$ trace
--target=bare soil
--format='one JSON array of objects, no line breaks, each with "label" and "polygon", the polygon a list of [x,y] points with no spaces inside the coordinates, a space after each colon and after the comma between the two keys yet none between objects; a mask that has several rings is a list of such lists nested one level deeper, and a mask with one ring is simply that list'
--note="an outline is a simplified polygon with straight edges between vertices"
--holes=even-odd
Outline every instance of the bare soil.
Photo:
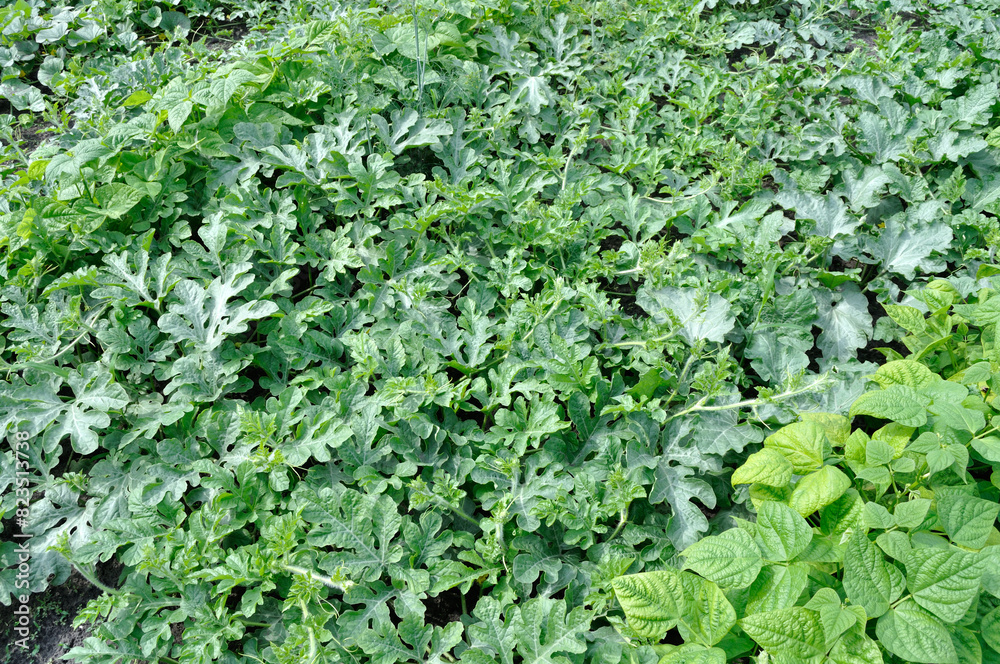
[{"label": "bare soil", "polygon": [[[62,656],[72,648],[83,644],[84,639],[92,633],[85,625],[75,630],[71,625],[78,612],[91,600],[100,596],[102,592],[74,570],[64,584],[51,587],[46,591],[32,596],[29,606],[31,611],[31,634],[28,639],[28,648],[24,649],[14,644],[21,637],[13,631],[16,621],[13,612],[15,605],[7,606],[0,605],[0,644],[5,644],[0,650],[0,664],[64,664]],[[120,565],[110,565],[99,566],[98,572],[102,581],[112,586],[117,585]]]}]

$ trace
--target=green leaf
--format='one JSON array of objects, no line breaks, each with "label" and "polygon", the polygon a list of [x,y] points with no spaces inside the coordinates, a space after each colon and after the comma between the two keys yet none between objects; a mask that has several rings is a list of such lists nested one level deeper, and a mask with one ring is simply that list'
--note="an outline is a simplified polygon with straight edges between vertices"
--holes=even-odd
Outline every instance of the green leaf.
[{"label": "green leaf", "polygon": [[997,502],[984,500],[970,495],[960,490],[942,490],[936,491],[937,512],[945,531],[954,543],[971,549],[981,549],[985,545],[1000,511],[1000,506]]},{"label": "green leaf", "polygon": [[582,605],[567,611],[567,603],[563,600],[538,597],[529,600],[520,607],[520,627],[515,633],[518,644],[518,652],[525,661],[541,664],[565,664],[566,660],[565,653],[578,654],[586,651],[585,635],[590,630],[591,614]]},{"label": "green leaf", "polygon": [[96,364],[85,364],[80,370],[69,373],[67,380],[76,398],[65,407],[55,394],[49,393],[44,395],[52,410],[53,415],[61,409],[66,409],[56,423],[45,431],[43,443],[48,450],[66,435],[70,436],[73,448],[79,454],[91,454],[99,448],[99,438],[95,430],[107,428],[112,423],[108,411],[121,410],[129,403],[128,395],[122,386],[112,382],[112,375],[106,368]]},{"label": "green leaf", "polygon": [[849,169],[843,172],[844,189],[852,210],[857,213],[862,213],[868,208],[874,207],[878,204],[886,184],[890,183],[890,179],[878,166],[865,166],[855,174]]},{"label": "green leaf", "polygon": [[711,486],[704,480],[695,476],[695,470],[689,467],[672,465],[665,455],[657,465],[654,475],[654,483],[649,495],[649,503],[654,504],[665,502],[670,505],[673,514],[666,533],[677,549],[682,550],[699,539],[700,535],[709,529],[708,521],[701,509],[695,504],[695,500],[710,508],[714,507],[716,503],[715,493]]},{"label": "green leaf", "polygon": [[743,530],[732,529],[715,536],[706,537],[688,548],[680,554],[685,557],[685,568],[691,570],[724,588],[740,589],[749,586],[757,576],[761,569],[762,563],[759,550],[752,537]]},{"label": "green leaf", "polygon": [[97,202],[97,206],[84,206],[85,209],[95,214],[112,219],[119,219],[131,210],[146,194],[127,185],[119,183],[111,183],[96,189],[94,196]]},{"label": "green leaf", "polygon": [[984,428],[986,422],[985,417],[981,411],[962,407],[956,404],[945,402],[941,403],[935,402],[928,409],[937,416],[936,421],[958,431],[966,431],[974,434]]},{"label": "green leaf", "polygon": [[850,420],[846,417],[840,414],[817,412],[800,413],[799,419],[803,421],[810,421],[820,425],[824,430],[830,443],[834,446],[843,446],[846,442],[851,434],[851,429]]},{"label": "green leaf", "polygon": [[834,466],[827,465],[818,470],[803,477],[796,483],[789,501],[789,505],[804,517],[808,516],[832,503],[842,496],[851,485],[851,481],[844,473]]},{"label": "green leaf", "polygon": [[490,596],[481,597],[471,613],[480,621],[467,627],[472,647],[486,652],[497,659],[502,664],[514,664],[515,634],[520,624],[513,612],[507,612],[502,620],[502,606],[496,599]]},{"label": "green leaf", "polygon": [[279,310],[274,302],[255,300],[235,306],[229,301],[250,286],[254,279],[253,274],[245,274],[253,267],[248,263],[230,264],[224,267],[223,274],[215,279],[204,289],[192,280],[181,280],[174,289],[180,301],[168,306],[168,312],[159,318],[158,327],[176,341],[189,341],[207,351],[213,350],[222,344],[226,336],[247,330],[248,321],[267,317]]},{"label": "green leaf", "polygon": [[907,359],[890,361],[878,368],[872,379],[885,389],[893,385],[902,385],[919,390],[940,381],[940,378],[922,363]]},{"label": "green leaf", "polygon": [[765,447],[765,448],[749,456],[744,464],[734,471],[731,481],[733,485],[758,483],[776,487],[785,487],[790,482],[793,474],[793,468],[791,462],[780,452],[775,449]]},{"label": "green leaf", "polygon": [[986,559],[978,555],[952,549],[914,548],[905,561],[907,586],[917,604],[946,623],[956,623],[963,617],[978,595]]},{"label": "green leaf", "polygon": [[876,632],[880,644],[892,653],[907,662],[926,664],[959,664],[957,654],[949,634],[942,623],[923,610],[911,600],[907,600],[894,609],[889,610],[877,621]]},{"label": "green leaf", "polygon": [[805,604],[805,608],[818,612],[823,626],[828,645],[849,629],[858,624],[864,625],[867,617],[862,607],[856,606],[845,607],[836,591],[831,588],[822,588]]},{"label": "green leaf", "polygon": [[726,664],[726,651],[719,648],[709,648],[696,644],[685,644],[677,647],[669,646],[671,650],[659,659],[658,664]]},{"label": "green leaf", "polygon": [[982,619],[980,625],[980,632],[983,638],[990,647],[995,651],[1000,652],[1000,608],[996,608],[985,615]]},{"label": "green leaf", "polygon": [[926,517],[932,502],[931,500],[923,498],[911,498],[910,500],[898,503],[894,510],[894,516],[897,527],[909,529],[915,528],[921,525]]},{"label": "green leaf", "polygon": [[669,312],[679,324],[679,334],[691,345],[700,340],[705,340],[722,343],[725,336],[735,327],[735,317],[731,315],[731,304],[717,293],[707,293],[695,288],[676,288],[670,287],[653,290],[648,290],[644,287],[639,290],[636,301],[645,310],[658,322],[666,322],[667,317],[664,313]]},{"label": "green leaf", "polygon": [[960,664],[981,664],[983,661],[983,648],[976,633],[964,627],[956,626],[949,626],[948,629]]},{"label": "green leaf", "polygon": [[813,536],[812,529],[802,516],[786,505],[772,501],[766,501],[760,504],[756,526],[756,541],[765,559],[777,562],[790,561],[807,548]]},{"label": "green leaf", "polygon": [[827,443],[824,430],[819,424],[810,421],[793,423],[785,426],[764,440],[764,447],[779,451],[791,464],[794,473],[802,474],[817,470],[823,465],[825,447]]},{"label": "green leaf", "polygon": [[453,130],[450,124],[443,120],[422,118],[416,110],[412,109],[395,110],[391,114],[392,123],[391,127],[381,115],[372,115],[371,121],[379,137],[394,155],[400,155],[405,149],[414,147],[435,146],[440,143],[440,137],[450,135]]},{"label": "green leaf", "polygon": [[619,577],[612,582],[615,594],[626,616],[630,628],[641,636],[660,641],[670,629],[674,628],[687,610],[684,588],[681,578],[681,573],[674,570],[666,569],[661,571],[647,572]]},{"label": "green leaf", "polygon": [[403,548],[394,540],[403,522],[395,504],[388,495],[372,496],[338,485],[334,487],[323,487],[317,492],[307,495],[307,502],[302,514],[303,521],[312,525],[306,536],[307,542],[314,546],[333,546],[337,552],[330,554],[330,561],[345,567],[360,580],[373,581],[391,564],[400,560],[404,554]]},{"label": "green leaf", "polygon": [[863,624],[852,626],[844,636],[835,643],[829,654],[829,660],[835,664],[882,664],[883,660],[882,652],[878,644],[866,635]]},{"label": "green leaf", "polygon": [[765,566],[750,588],[746,608],[745,615],[788,608],[793,607],[808,584],[809,566],[805,563],[798,562],[787,565],[776,564]]},{"label": "green leaf", "polygon": [[856,216],[850,214],[847,206],[840,197],[833,194],[823,196],[801,191],[783,189],[776,197],[776,202],[786,209],[795,210],[796,219],[810,220],[815,222],[811,234],[832,238],[853,234],[861,222]]},{"label": "green leaf", "polygon": [[866,111],[861,114],[858,120],[860,131],[859,149],[868,154],[872,155],[875,164],[897,161],[908,150],[907,138],[892,131],[887,121],[878,115]]},{"label": "green leaf", "polygon": [[775,654],[801,658],[815,657],[824,653],[826,641],[819,613],[800,607],[764,612],[745,617],[739,623],[749,636],[762,647]]},{"label": "green leaf", "polygon": [[868,617],[875,618],[881,616],[889,609],[889,605],[898,598],[904,587],[903,575],[893,565],[889,564],[863,531],[855,531],[848,541],[844,556],[844,572],[843,585],[848,598],[853,603],[863,607]]},{"label": "green leaf", "polygon": [[83,644],[74,647],[66,654],[79,658],[89,658],[93,661],[104,662],[112,664],[126,660],[142,659],[145,655],[140,648],[138,643],[131,643],[126,640],[118,643],[108,643],[101,639],[93,636],[89,636],[84,639]]},{"label": "green leaf", "polygon": [[1000,463],[1000,438],[993,436],[989,436],[984,438],[977,438],[972,440],[972,446],[983,458],[992,463]]},{"label": "green leaf", "polygon": [[922,334],[926,328],[926,321],[923,313],[912,307],[892,304],[890,305],[883,305],[886,312],[895,322],[908,331],[914,334]]},{"label": "green leaf", "polygon": [[818,325],[822,331],[816,344],[823,353],[824,362],[843,361],[854,358],[858,349],[866,346],[873,334],[872,319],[868,311],[868,302],[855,283],[846,283],[840,287],[839,292],[818,291],[814,293],[818,308]]},{"label": "green leaf", "polygon": [[894,384],[884,389],[871,391],[861,395],[852,405],[849,413],[851,417],[858,415],[867,415],[883,419],[888,419],[907,426],[923,426],[927,420],[927,408],[932,400],[919,393],[911,387],[898,384]]},{"label": "green leaf", "polygon": [[714,646],[726,636],[736,623],[737,615],[732,605],[716,584],[688,573],[681,573],[681,581],[685,591],[686,611],[678,626],[682,638],[687,642],[698,642],[706,646]]},{"label": "green leaf", "polygon": [[866,251],[877,260],[884,270],[895,272],[908,280],[912,280],[917,269],[932,273],[943,264],[929,259],[934,252],[943,251],[950,246],[953,236],[951,228],[947,224],[905,223],[896,215],[886,220],[885,227],[876,239],[867,236],[861,239]]},{"label": "green leaf", "polygon": [[552,91],[544,76],[522,76],[515,82],[512,102],[523,100],[527,104],[529,112],[532,116],[538,115],[542,106],[548,106],[553,96]]}]

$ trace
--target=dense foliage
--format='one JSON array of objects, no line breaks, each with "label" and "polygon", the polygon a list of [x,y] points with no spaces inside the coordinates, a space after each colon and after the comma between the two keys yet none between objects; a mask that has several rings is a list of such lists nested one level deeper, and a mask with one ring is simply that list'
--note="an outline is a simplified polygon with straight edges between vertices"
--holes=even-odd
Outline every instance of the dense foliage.
[{"label": "dense foliage", "polygon": [[[757,661],[873,664],[892,654],[892,661],[956,664],[1000,659],[1000,535],[995,526],[1000,507],[997,479],[1000,475],[1000,409],[991,406],[1000,385],[995,331],[1000,320],[1000,280],[994,279],[994,287],[981,289],[966,303],[960,292],[943,281],[915,294],[931,313],[928,319],[916,308],[892,305],[891,316],[914,334],[908,339],[912,357],[889,361],[871,376],[880,387],[858,397],[847,415],[869,423],[891,420],[869,432],[842,415],[811,413],[771,434],[732,476],[733,484],[748,484],[758,517],[755,522],[738,520],[735,528],[702,539],[681,553],[685,566],[696,574],[668,569],[624,576],[613,583],[634,635],[659,642],[675,626],[686,645],[667,648],[662,663],[698,662],[723,664],[731,657],[761,650]],[[937,365],[952,375],[947,381],[928,367]],[[919,340],[927,331],[934,341]]]},{"label": "dense foliage", "polygon": [[[91,664],[138,660],[198,662],[647,662],[658,654],[628,634],[612,584],[623,575],[677,568],[679,552],[784,494],[732,480],[732,469],[807,411],[848,415],[881,361],[913,353],[935,374],[951,379],[971,347],[969,326],[945,329],[920,285],[943,275],[962,299],[989,285],[1000,239],[999,22],[996,2],[619,0],[352,2],[292,0],[263,4],[20,1],[1,10],[4,99],[14,113],[3,121],[0,288],[0,428],[31,435],[32,592],[63,582],[73,567],[99,584],[95,566],[114,560],[124,567],[119,582],[79,617],[95,623],[94,635],[71,656]],[[844,477],[881,487],[907,455],[877,467],[845,450]],[[12,529],[16,460],[6,449],[0,456],[3,532]],[[242,17],[252,22],[251,37],[225,51],[204,37]],[[970,384],[990,380],[1000,359],[976,356]],[[12,598],[14,567],[0,572],[0,602]],[[0,545],[4,566],[15,563],[14,543]],[[36,150],[34,130],[52,133]]]}]

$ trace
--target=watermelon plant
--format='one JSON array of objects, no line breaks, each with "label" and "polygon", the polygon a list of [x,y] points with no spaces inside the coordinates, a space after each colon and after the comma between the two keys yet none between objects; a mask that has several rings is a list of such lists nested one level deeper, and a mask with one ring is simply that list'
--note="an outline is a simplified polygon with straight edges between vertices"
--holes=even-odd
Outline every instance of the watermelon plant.
[{"label": "watermelon plant", "polygon": [[[985,317],[975,293],[994,286],[998,232],[997,34],[990,1],[499,0],[176,2],[22,0],[2,10],[4,84],[0,129],[0,427],[12,445],[0,452],[0,602],[6,606],[84,578],[102,593],[76,618],[92,632],[69,656],[87,664],[130,662],[648,662],[660,656],[623,627],[614,579],[678,567],[680,552],[753,517],[765,500],[805,509],[848,482],[861,497],[890,479],[912,484],[903,456],[872,466],[837,442],[838,466],[827,428],[863,397],[881,363],[911,359],[955,383],[995,392]],[[752,463],[785,476],[775,445],[797,432],[831,443],[775,487],[754,479]],[[904,422],[883,431],[858,419],[875,451],[898,442]],[[923,454],[937,465],[960,453],[953,440]],[[22,571],[15,535],[31,537],[31,569]],[[93,41],[75,42],[86,21],[98,24]]]}]

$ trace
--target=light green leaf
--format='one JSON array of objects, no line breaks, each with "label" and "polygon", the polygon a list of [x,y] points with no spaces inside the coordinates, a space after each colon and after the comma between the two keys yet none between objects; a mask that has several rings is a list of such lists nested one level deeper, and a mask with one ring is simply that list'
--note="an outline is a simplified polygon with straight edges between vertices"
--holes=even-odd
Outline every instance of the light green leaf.
[{"label": "light green leaf", "polygon": [[861,414],[894,421],[907,426],[923,426],[927,420],[926,408],[930,403],[930,399],[908,386],[894,384],[882,390],[875,390],[864,393],[854,402],[849,413],[851,417]]},{"label": "light green leaf", "polygon": [[687,609],[681,573],[670,569],[617,577],[612,583],[617,598],[633,631],[642,636],[660,641],[670,629],[674,628]]},{"label": "light green leaf", "polygon": [[891,602],[898,598],[904,586],[903,577],[899,570],[885,560],[878,548],[871,542],[863,531],[855,531],[848,541],[844,557],[844,590],[852,603],[862,606],[869,617],[874,618],[881,616],[887,611]]},{"label": "light green leaf", "polygon": [[876,628],[876,634],[882,646],[906,662],[925,664],[959,664],[957,654],[948,632],[940,621],[924,611],[911,600],[907,600],[894,609],[890,610],[879,618]]},{"label": "light green leaf", "polygon": [[920,606],[947,623],[955,623],[961,620],[978,595],[986,559],[978,555],[954,549],[915,548],[905,561],[908,590]]},{"label": "light green leaf", "polygon": [[908,529],[917,527],[921,525],[926,517],[932,502],[930,499],[922,498],[917,498],[907,501],[898,503],[895,507],[894,512],[895,521],[897,526]]},{"label": "light green leaf", "polygon": [[883,305],[886,312],[892,320],[908,331],[914,334],[921,334],[926,328],[926,323],[924,315],[920,310],[908,306],[894,305]]},{"label": "light green leaf", "polygon": [[972,439],[972,446],[983,458],[992,463],[1000,463],[1000,438],[994,436],[991,436],[980,439]]},{"label": "light green leaf", "polygon": [[839,414],[819,412],[800,413],[800,420],[805,421],[810,421],[820,425],[824,430],[830,443],[835,446],[843,446],[851,434],[851,429],[850,420],[843,415]]},{"label": "light green leaf", "polygon": [[706,646],[714,646],[726,636],[736,623],[737,618],[735,610],[726,597],[716,584],[689,573],[681,573],[681,581],[685,591],[686,611],[678,626],[681,637],[687,642],[698,642]]},{"label": "light green leaf", "polygon": [[719,648],[709,648],[696,644],[686,644],[676,647],[671,646],[671,650],[660,658],[657,664],[726,664],[726,651]]},{"label": "light green leaf", "polygon": [[872,467],[885,465],[891,462],[895,456],[895,449],[887,442],[873,437],[866,445],[865,454],[865,463],[868,467]]},{"label": "light green leaf", "polygon": [[86,210],[111,219],[119,219],[131,210],[146,194],[127,185],[119,183],[111,183],[98,188],[94,193],[98,206],[83,206]]},{"label": "light green leaf", "polygon": [[194,107],[192,101],[185,99],[177,100],[170,104],[167,109],[168,113],[167,117],[169,126],[175,133],[179,132],[184,123],[190,115]]},{"label": "light green leaf", "polygon": [[824,653],[826,640],[818,613],[801,607],[759,613],[748,616],[739,621],[740,625],[749,636],[762,647],[775,654],[803,658],[815,657]]},{"label": "light green leaf", "polygon": [[789,500],[789,505],[805,518],[820,509],[831,504],[843,495],[851,485],[851,481],[844,473],[834,466],[826,465],[819,470],[801,478],[796,485]]},{"label": "light green leaf", "polygon": [[886,529],[891,528],[895,525],[895,521],[892,516],[885,507],[877,503],[871,502],[865,503],[865,520],[866,524],[869,529]]},{"label": "light green leaf", "polygon": [[846,631],[858,623],[864,624],[867,618],[862,607],[854,606],[844,607],[840,597],[833,588],[822,588],[805,604],[805,608],[818,612],[823,626],[828,645]]},{"label": "light green leaf", "polygon": [[746,606],[745,615],[788,608],[792,608],[808,584],[809,565],[799,562],[786,565],[777,564],[765,566],[750,588]]},{"label": "light green leaf", "polygon": [[994,295],[984,302],[979,303],[974,311],[972,318],[973,322],[979,325],[1000,325],[1000,296]]},{"label": "light green leaf", "polygon": [[942,380],[921,362],[904,359],[891,361],[880,366],[871,379],[884,388],[894,385],[902,385],[919,390]]},{"label": "light green leaf", "polygon": [[[834,664],[882,664],[883,660],[882,652],[877,643],[867,636],[862,622],[851,627],[844,636],[835,643],[829,654],[830,661]],[[850,613],[845,610],[844,614]]]},{"label": "light green leaf", "polygon": [[817,470],[822,467],[825,449],[827,443],[825,433],[822,427],[813,421],[791,423],[764,439],[764,447],[778,451],[790,462],[795,473],[802,474]]},{"label": "light green leaf", "polygon": [[936,492],[937,512],[945,531],[954,543],[972,549],[980,549],[985,545],[1000,511],[1000,506],[997,502],[984,500],[970,495],[958,489],[949,490],[942,488]]},{"label": "light green leaf", "polygon": [[[877,430],[872,434],[872,439],[883,442],[891,448],[892,452],[891,458],[897,458],[901,457],[911,438],[915,428],[910,426],[905,426],[895,422],[891,422]],[[870,445],[866,447],[866,456],[872,448]]]},{"label": "light green leaf", "polygon": [[765,501],[759,506],[756,533],[756,541],[765,559],[777,562],[790,561],[807,548],[813,536],[812,529],[802,516],[786,505],[772,501]]},{"label": "light green leaf", "polygon": [[793,468],[791,463],[782,453],[775,449],[765,447],[765,448],[749,456],[744,464],[734,471],[732,478],[732,485],[757,483],[777,487],[785,487],[790,481],[793,474]]},{"label": "light green leaf", "polygon": [[686,558],[685,567],[725,588],[741,589],[749,586],[759,574],[762,564],[759,550],[752,537],[745,531],[738,529],[731,529],[716,536],[706,537],[688,548],[680,554]]}]

